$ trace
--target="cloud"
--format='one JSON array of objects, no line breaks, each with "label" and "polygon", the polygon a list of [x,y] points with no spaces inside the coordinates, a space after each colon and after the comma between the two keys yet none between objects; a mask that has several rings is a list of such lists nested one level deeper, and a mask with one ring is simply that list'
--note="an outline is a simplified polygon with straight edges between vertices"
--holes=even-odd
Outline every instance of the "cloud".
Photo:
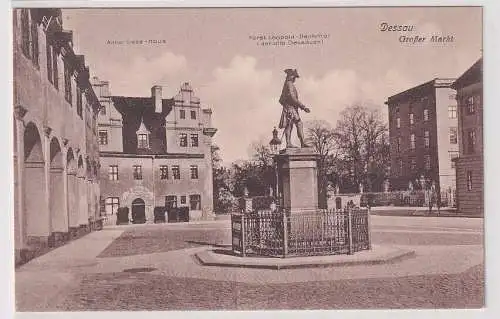
[{"label": "cloud", "polygon": [[101,66],[99,73],[100,78],[110,81],[111,91],[113,95],[139,96],[148,96],[150,93],[150,88],[154,85],[163,85],[168,91],[163,93],[166,96],[173,95],[178,91],[178,86],[172,87],[172,83],[176,83],[188,73],[188,67],[187,60],[184,56],[175,54],[171,52],[164,52],[163,54],[154,58],[148,59],[140,55],[136,55],[124,68],[123,63],[118,64],[111,61]]},{"label": "cloud", "polygon": [[273,74],[271,70],[259,69],[255,58],[250,56],[235,56],[226,67],[218,67],[213,72],[213,80],[201,88],[200,94],[203,98],[203,103],[214,109],[214,125],[219,129],[215,140],[221,147],[221,152],[224,160],[231,160],[246,158],[248,154],[248,145],[257,140],[271,136],[272,126],[277,126],[281,110],[281,106],[278,101],[282,83]]}]

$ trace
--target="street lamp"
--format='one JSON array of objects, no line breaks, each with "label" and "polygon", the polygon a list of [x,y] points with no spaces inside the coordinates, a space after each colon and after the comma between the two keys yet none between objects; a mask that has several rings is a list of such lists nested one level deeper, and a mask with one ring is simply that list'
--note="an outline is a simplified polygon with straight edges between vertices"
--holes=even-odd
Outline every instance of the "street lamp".
[{"label": "street lamp", "polygon": [[278,165],[277,157],[281,143],[281,141],[278,137],[278,132],[275,126],[272,132],[273,136],[273,137],[269,143],[270,147],[271,154],[273,155],[273,159],[275,172],[276,181],[275,186],[275,196],[276,200],[279,200],[278,179],[278,169],[277,165]]},{"label": "street lamp", "polygon": [[269,143],[271,152],[273,155],[277,155],[279,151],[279,148],[281,144],[281,140],[278,137],[278,132],[276,128],[276,127],[272,130],[273,137]]}]

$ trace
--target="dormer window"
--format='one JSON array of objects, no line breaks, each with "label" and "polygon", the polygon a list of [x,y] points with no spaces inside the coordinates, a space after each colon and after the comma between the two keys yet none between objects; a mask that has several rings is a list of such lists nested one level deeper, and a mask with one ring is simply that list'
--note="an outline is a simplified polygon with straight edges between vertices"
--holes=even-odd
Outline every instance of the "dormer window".
[{"label": "dormer window", "polygon": [[139,128],[136,132],[137,136],[137,148],[140,149],[148,149],[149,147],[149,135],[150,133],[145,126],[143,120],[142,120]]},{"label": "dormer window", "polygon": [[148,135],[146,134],[138,134],[138,148],[139,148],[143,149],[148,148]]}]

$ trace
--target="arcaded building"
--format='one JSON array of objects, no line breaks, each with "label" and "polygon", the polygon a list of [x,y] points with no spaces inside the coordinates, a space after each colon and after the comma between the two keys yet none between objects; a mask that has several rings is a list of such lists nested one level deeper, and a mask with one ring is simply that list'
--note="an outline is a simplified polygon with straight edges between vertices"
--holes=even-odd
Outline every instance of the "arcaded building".
[{"label": "arcaded building", "polygon": [[154,221],[154,207],[189,207],[189,221],[213,218],[213,183],[211,150],[212,138],[216,132],[211,121],[212,110],[208,108],[203,108],[199,98],[195,95],[189,83],[183,83],[176,97],[163,98],[161,86],[152,86],[150,96],[140,97],[112,96],[109,92],[109,83],[95,78],[92,83],[103,107],[98,118],[101,167],[101,213],[112,221],[119,207],[129,207],[129,219],[140,218],[150,222]]},{"label": "arcaded building", "polygon": [[456,160],[457,209],[460,213],[475,215],[484,215],[484,168],[483,145],[483,114],[482,57],[453,83],[453,88],[457,90],[459,141],[460,151],[459,156]]},{"label": "arcaded building", "polygon": [[438,191],[453,194],[455,189],[455,163],[452,159],[458,157],[458,130],[456,92],[451,86],[454,79],[437,78],[389,97],[386,103],[388,105],[391,165],[390,172],[390,181],[392,190],[408,190],[411,182],[415,190],[419,185],[419,181],[422,177],[429,182],[434,182]]},{"label": "arcaded building", "polygon": [[67,240],[89,230],[89,224],[98,217],[99,179],[98,171],[99,157],[97,138],[97,117],[100,105],[89,81],[89,69],[85,65],[84,56],[75,53],[72,46],[72,32],[63,29],[60,9],[15,9],[13,13],[13,104],[14,204],[14,230],[16,263],[34,252]]}]

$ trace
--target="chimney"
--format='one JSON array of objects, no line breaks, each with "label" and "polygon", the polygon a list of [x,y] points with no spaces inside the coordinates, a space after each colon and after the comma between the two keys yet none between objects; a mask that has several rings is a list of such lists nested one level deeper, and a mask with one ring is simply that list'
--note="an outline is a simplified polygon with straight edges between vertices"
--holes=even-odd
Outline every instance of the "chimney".
[{"label": "chimney", "polygon": [[162,111],[162,87],[158,85],[154,85],[151,89],[151,95],[153,99],[154,103],[155,112],[157,113],[161,113]]}]

